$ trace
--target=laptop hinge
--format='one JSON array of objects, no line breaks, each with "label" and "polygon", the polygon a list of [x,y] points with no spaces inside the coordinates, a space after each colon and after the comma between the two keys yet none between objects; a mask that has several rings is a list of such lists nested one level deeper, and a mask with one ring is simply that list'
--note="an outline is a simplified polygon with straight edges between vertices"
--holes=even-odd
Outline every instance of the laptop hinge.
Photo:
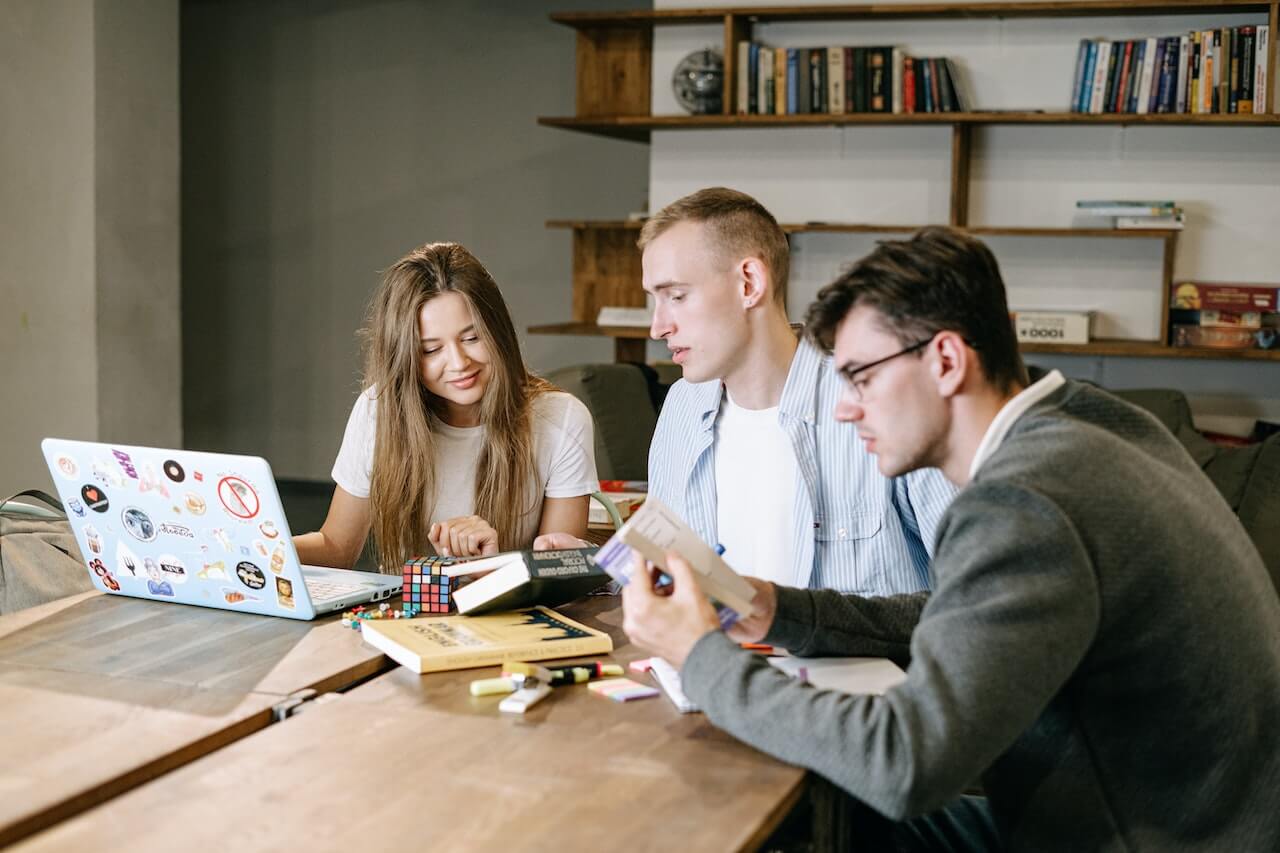
[{"label": "laptop hinge", "polygon": [[272,722],[279,722],[296,715],[308,708],[337,698],[338,694],[334,693],[321,694],[310,688],[306,688],[293,693],[271,708]]}]

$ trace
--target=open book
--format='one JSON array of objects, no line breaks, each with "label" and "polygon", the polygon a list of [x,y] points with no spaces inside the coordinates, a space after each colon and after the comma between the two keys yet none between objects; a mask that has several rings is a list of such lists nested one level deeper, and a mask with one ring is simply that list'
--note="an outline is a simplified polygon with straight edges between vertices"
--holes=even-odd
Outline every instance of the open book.
[{"label": "open book", "polygon": [[696,580],[703,591],[716,602],[722,627],[726,628],[753,613],[754,587],[736,572],[675,513],[651,495],[600,550],[593,559],[620,585],[625,585],[630,581],[633,564],[633,549],[659,568],[666,570],[666,552],[671,551],[680,555],[692,566]]}]

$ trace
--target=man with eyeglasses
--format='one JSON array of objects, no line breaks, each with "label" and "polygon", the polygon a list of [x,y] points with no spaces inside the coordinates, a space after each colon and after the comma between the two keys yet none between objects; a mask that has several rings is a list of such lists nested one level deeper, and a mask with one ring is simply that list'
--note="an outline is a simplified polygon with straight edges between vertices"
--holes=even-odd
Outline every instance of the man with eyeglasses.
[{"label": "man with eyeglasses", "polygon": [[[936,471],[922,471],[899,477],[884,477],[852,431],[841,428],[832,415],[841,384],[824,353],[796,336],[788,320],[784,299],[789,269],[788,239],[771,214],[756,199],[728,188],[707,188],[673,202],[646,222],[640,236],[644,287],[654,298],[651,336],[666,343],[684,376],[668,392],[649,451],[649,493],[681,515],[704,540],[724,546],[726,560],[741,573],[799,587],[827,588],[867,595],[888,595],[926,590],[931,584],[929,564],[935,528],[956,490]],[[560,547],[572,543],[543,540],[536,547]]]},{"label": "man with eyeglasses", "polygon": [[[682,559],[669,555],[673,589],[660,596],[646,583],[624,588],[624,628],[633,640],[680,667],[684,689],[716,725],[772,755],[816,771],[894,822],[867,849],[1170,850],[1280,850],[1280,603],[1260,556],[1228,504],[1174,437],[1154,417],[1092,386],[1066,380],[1056,370],[1031,383],[1020,359],[997,263],[983,243],[953,229],[929,228],[909,240],[884,243],[823,291],[809,311],[807,332],[833,355],[850,391],[838,403],[837,418],[853,425],[887,477],[935,465],[962,489],[939,524],[932,593],[876,599],[755,582],[757,613],[725,634]],[[906,681],[878,698],[803,687],[734,643],[763,639],[802,655],[886,655],[910,664]],[[986,798],[960,796],[980,779]]]}]

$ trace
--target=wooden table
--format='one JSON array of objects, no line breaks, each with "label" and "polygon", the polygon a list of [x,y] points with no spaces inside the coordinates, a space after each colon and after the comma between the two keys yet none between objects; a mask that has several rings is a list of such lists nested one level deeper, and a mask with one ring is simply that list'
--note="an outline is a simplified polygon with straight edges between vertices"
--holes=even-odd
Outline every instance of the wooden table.
[{"label": "wooden table", "polygon": [[273,707],[300,690],[334,691],[391,668],[392,664],[333,619],[305,622],[154,602],[90,592],[0,618],[0,727],[5,759],[0,775],[0,847],[69,817],[270,725]]},{"label": "wooden table", "polygon": [[[498,713],[500,697],[471,697],[466,688],[471,680],[496,674],[492,668],[420,676],[400,667],[190,764],[27,840],[18,850],[132,850],[214,849],[275,850],[296,846],[322,850],[380,849],[531,850],[629,849],[734,850],[758,846],[800,799],[806,774],[743,745],[716,729],[701,715],[680,715],[664,697],[618,705],[579,686],[560,688],[522,717]],[[621,633],[618,599],[596,597],[562,610],[572,617],[609,632],[616,642],[613,658],[626,663],[639,655]]]}]

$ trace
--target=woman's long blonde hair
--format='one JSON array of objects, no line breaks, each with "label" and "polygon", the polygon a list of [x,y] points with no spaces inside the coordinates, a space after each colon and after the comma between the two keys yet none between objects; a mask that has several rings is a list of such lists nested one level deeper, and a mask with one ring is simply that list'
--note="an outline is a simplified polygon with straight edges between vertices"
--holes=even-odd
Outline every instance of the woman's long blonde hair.
[{"label": "woman's long blonde hair", "polygon": [[443,401],[428,392],[420,378],[419,315],[424,304],[443,293],[459,293],[470,307],[477,333],[489,351],[490,380],[481,402],[480,420],[486,429],[476,472],[474,512],[488,521],[497,532],[501,551],[529,545],[519,540],[523,518],[535,506],[539,496],[533,449],[531,404],[535,397],[554,388],[527,370],[520,352],[515,328],[497,285],[480,261],[457,243],[430,243],[413,250],[387,270],[371,303],[364,329],[365,358],[364,387],[374,387],[377,397],[376,433],[370,491],[371,526],[381,571],[397,574],[405,558],[429,553],[428,529],[438,497],[435,473],[435,440],[432,417],[443,414]]}]

